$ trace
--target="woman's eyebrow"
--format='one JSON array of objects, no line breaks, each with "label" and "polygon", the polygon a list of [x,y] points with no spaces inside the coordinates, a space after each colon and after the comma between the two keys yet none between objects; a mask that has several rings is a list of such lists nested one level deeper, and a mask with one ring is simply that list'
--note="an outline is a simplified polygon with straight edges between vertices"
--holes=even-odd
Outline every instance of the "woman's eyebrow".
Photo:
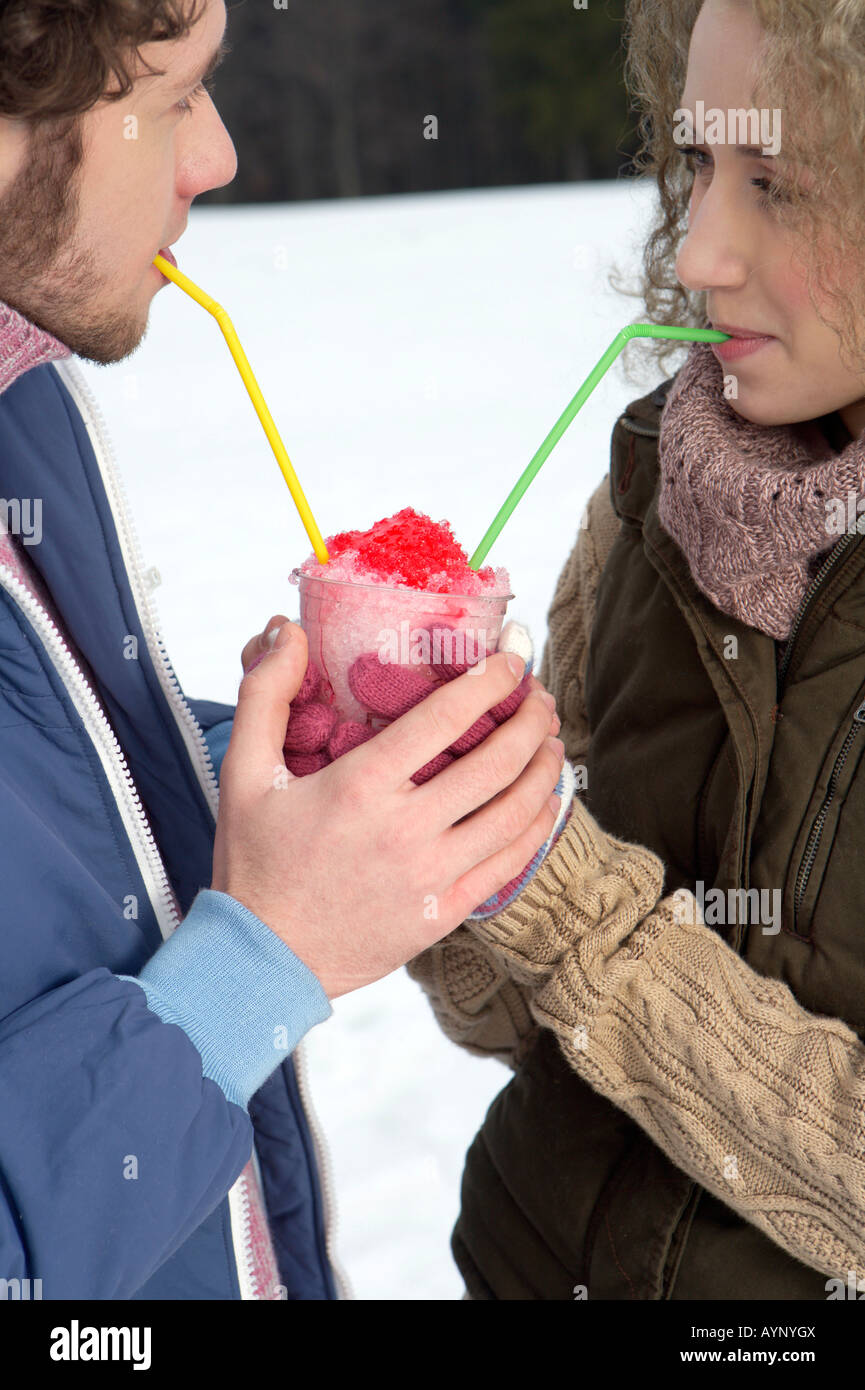
[{"label": "woman's eyebrow", "polygon": [[[742,156],[769,160],[773,160],[777,157],[770,154],[765,154],[762,147],[758,146],[746,146],[735,144],[730,147]],[[692,130],[688,129],[683,136],[686,144],[697,144],[696,138]],[[719,142],[707,142],[713,144]]]}]

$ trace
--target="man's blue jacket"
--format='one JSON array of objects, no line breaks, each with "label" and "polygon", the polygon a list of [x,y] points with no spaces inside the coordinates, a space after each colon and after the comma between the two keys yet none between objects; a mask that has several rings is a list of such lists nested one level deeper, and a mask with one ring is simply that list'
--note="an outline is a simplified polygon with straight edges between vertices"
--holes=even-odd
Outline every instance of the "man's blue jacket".
[{"label": "man's blue jacket", "polygon": [[237,1299],[251,1296],[247,1206],[239,1177],[255,1148],[282,1287],[269,1296],[316,1300],[349,1296],[328,1250],[330,1203],[321,1145],[296,1065],[301,1036],[332,1012],[320,982],[262,922],[233,898],[209,889],[221,757],[227,744],[233,707],[185,698],[165,653],[148,598],[148,585],[101,417],[76,365],[69,362],[33,367],[0,395],[0,487],[6,499],[42,499],[42,539],[30,554],[96,681],[106,720],[79,665],[45,611],[4,565],[0,570],[0,1279],[40,1280],[43,1299]]}]

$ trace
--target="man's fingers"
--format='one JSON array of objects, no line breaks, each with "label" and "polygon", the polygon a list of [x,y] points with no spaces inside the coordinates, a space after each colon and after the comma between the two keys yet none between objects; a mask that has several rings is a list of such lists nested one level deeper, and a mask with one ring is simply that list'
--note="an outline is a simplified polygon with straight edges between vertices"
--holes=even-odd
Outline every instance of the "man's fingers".
[{"label": "man's fingers", "polygon": [[558,813],[545,803],[532,822],[516,840],[467,872],[455,882],[445,896],[442,907],[445,912],[463,920],[524,870],[551,834]]},{"label": "man's fingers", "polygon": [[419,810],[433,828],[442,833],[510,787],[531,761],[551,731],[551,710],[536,691],[525,698],[515,713],[472,750],[445,767],[419,789],[427,804]]},{"label": "man's fingers", "polygon": [[[533,673],[529,678],[530,689],[547,693],[546,688]],[[553,717],[553,724],[550,732],[555,736],[559,734],[561,727],[561,721],[557,711]]]},{"label": "man's fingers", "polygon": [[231,738],[221,773],[221,782],[225,785],[247,773],[259,786],[262,778],[272,781],[275,769],[283,763],[283,750],[290,713],[290,705],[302,681],[307,665],[307,640],[302,628],[287,620],[280,630],[274,647],[255,668],[246,674],[240,684]]},{"label": "man's fingers", "polygon": [[444,840],[448,847],[449,862],[453,867],[457,878],[469,871],[471,867],[505,850],[522,836],[532,824],[553,793],[561,772],[563,754],[552,738],[545,738],[523,771],[509,787],[445,833]]},{"label": "man's fingers", "polygon": [[378,762],[392,786],[408,782],[411,776],[464,734],[483,713],[506,697],[519,683],[524,669],[521,659],[503,654],[496,654],[486,660],[483,672],[473,669],[440,687],[379,733],[368,745],[370,759]]},{"label": "man's fingers", "polygon": [[244,673],[248,670],[254,660],[263,655],[270,649],[267,638],[290,620],[285,615],[277,614],[270,618],[265,628],[261,633],[257,634],[246,643],[241,654],[241,662]]}]

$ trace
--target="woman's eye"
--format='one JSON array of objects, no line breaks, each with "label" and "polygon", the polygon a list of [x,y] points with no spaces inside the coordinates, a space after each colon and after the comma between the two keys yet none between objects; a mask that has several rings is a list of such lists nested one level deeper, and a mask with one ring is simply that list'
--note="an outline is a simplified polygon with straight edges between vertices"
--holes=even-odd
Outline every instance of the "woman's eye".
[{"label": "woman's eye", "polygon": [[752,185],[759,189],[763,198],[770,203],[775,204],[790,200],[789,196],[785,189],[784,184],[771,176],[751,180]]},{"label": "woman's eye", "polygon": [[[761,201],[768,203],[775,203],[784,201],[785,197],[783,186],[775,177],[769,175],[759,178],[753,178],[749,180],[750,184],[758,189],[761,195]],[[705,152],[693,146],[683,146],[678,149],[685,160],[688,167],[695,175],[707,172],[711,157]]]},{"label": "woman's eye", "polygon": [[708,161],[709,155],[693,146],[682,146],[679,150],[691,172],[701,172],[706,170],[706,164],[699,162],[704,159]]}]

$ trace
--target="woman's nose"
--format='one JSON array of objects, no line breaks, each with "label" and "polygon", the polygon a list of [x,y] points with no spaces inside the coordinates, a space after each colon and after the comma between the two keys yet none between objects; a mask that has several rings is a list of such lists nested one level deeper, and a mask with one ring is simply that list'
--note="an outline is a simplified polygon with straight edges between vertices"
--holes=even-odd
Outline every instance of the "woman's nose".
[{"label": "woman's nose", "polygon": [[754,239],[742,213],[716,180],[692,206],[687,235],[679,250],[675,266],[677,277],[685,287],[696,292],[718,288],[731,288],[744,285],[753,269]]}]

